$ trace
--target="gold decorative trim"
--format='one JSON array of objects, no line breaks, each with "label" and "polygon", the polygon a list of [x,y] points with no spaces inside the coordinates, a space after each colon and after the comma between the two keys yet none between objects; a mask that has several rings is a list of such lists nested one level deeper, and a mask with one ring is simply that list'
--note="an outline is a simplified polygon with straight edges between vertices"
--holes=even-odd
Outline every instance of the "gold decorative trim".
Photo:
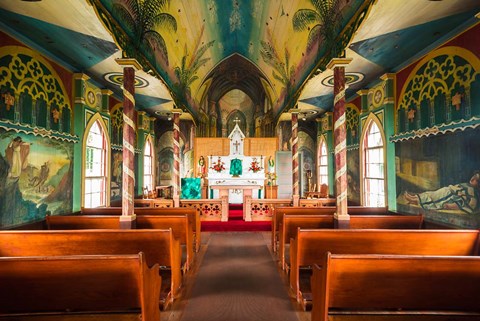
[{"label": "gold decorative trim", "polygon": [[349,64],[353,59],[351,58],[334,58],[330,60],[331,61],[327,64],[326,68],[332,70],[337,67],[343,67]]},{"label": "gold decorative trim", "polygon": [[137,70],[142,70],[142,68],[140,64],[136,59],[132,58],[116,58],[115,60],[120,66],[127,67],[133,67]]}]

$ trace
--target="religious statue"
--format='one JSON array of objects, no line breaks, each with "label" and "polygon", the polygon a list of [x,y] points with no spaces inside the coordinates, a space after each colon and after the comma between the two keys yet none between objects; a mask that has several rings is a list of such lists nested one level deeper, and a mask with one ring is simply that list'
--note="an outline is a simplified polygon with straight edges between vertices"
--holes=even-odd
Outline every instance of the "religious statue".
[{"label": "religious statue", "polygon": [[240,177],[238,176],[242,175],[242,162],[240,159],[236,158],[234,159],[232,159],[230,165],[230,171],[229,173],[234,177]]},{"label": "religious statue", "polygon": [[200,156],[198,163],[197,175],[201,178],[204,178],[206,175],[206,167],[205,160],[203,156]]},{"label": "religious statue", "polygon": [[274,169],[275,163],[272,156],[269,156],[268,161],[268,172],[274,172]]}]

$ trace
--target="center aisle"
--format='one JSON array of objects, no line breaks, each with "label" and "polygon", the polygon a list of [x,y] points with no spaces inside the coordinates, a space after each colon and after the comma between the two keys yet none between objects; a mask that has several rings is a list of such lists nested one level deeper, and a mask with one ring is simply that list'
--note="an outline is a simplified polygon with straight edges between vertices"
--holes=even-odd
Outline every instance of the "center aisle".
[{"label": "center aisle", "polygon": [[261,233],[247,232],[225,232],[221,233],[212,233],[208,245],[207,250],[199,268],[191,293],[180,321],[272,321],[298,321],[296,313],[264,239]]}]

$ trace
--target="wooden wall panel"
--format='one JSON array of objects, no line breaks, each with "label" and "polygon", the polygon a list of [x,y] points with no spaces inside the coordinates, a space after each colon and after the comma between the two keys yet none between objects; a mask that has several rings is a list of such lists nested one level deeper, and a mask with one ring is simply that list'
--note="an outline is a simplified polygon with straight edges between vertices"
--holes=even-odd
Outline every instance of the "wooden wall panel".
[{"label": "wooden wall panel", "polygon": [[275,152],[277,151],[278,143],[278,137],[269,137],[267,138],[245,138],[244,149],[244,155],[249,156],[264,156],[263,161],[264,161],[263,166],[267,172],[268,166],[267,162],[270,155],[275,160]]},{"label": "wooden wall panel", "polygon": [[210,161],[208,156],[212,155],[227,156],[229,155],[229,142],[230,142],[228,138],[216,138],[206,137],[204,138],[200,137],[194,139],[194,174],[197,178],[198,164],[199,157],[203,155],[206,162],[207,169],[210,166],[209,161]]}]

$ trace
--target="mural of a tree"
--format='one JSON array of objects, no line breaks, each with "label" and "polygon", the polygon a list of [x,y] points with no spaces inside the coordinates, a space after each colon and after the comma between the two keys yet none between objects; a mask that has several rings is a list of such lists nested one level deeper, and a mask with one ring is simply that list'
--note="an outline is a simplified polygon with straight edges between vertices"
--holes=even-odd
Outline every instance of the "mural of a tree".
[{"label": "mural of a tree", "polygon": [[182,93],[190,93],[190,86],[194,81],[198,79],[197,72],[199,68],[203,66],[211,59],[210,57],[202,58],[206,51],[214,44],[215,40],[213,40],[205,44],[201,45],[201,39],[203,35],[204,29],[203,26],[199,35],[193,48],[193,53],[190,58],[188,53],[187,47],[185,44],[184,55],[181,61],[181,66],[176,66],[174,70],[176,76],[178,80],[178,84],[175,85],[178,94],[182,95]]},{"label": "mural of a tree", "polygon": [[292,19],[293,29],[298,32],[308,30],[309,32],[307,43],[307,50],[308,52],[312,50],[315,43],[322,38],[326,47],[330,47],[335,46],[335,41],[341,20],[342,22],[340,11],[340,0],[309,0],[315,9],[300,9],[296,11]]},{"label": "mural of a tree", "polygon": [[113,3],[113,12],[130,33],[129,35],[132,41],[127,44],[126,48],[122,48],[124,57],[128,57],[132,58],[137,57],[142,51],[140,50],[145,50],[144,54],[152,56],[158,51],[168,67],[168,56],[167,47],[164,38],[157,30],[165,29],[176,32],[177,28],[177,24],[175,18],[166,12],[171,0],[115,0]]},{"label": "mural of a tree", "polygon": [[295,67],[290,65],[290,55],[287,46],[285,46],[285,61],[283,61],[273,44],[273,40],[270,31],[268,33],[269,38],[269,42],[261,41],[261,47],[260,53],[264,62],[273,68],[272,75],[273,77],[284,85],[288,94],[290,93],[292,86],[293,79],[295,71]]}]

